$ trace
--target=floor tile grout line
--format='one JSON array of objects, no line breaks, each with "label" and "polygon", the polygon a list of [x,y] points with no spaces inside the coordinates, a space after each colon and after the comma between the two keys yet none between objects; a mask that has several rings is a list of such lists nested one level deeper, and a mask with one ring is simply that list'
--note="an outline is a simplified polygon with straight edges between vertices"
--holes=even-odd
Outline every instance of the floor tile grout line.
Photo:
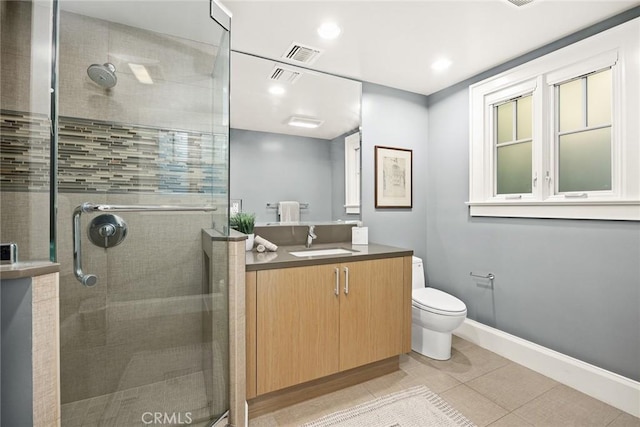
[{"label": "floor tile grout line", "polygon": [[[515,412],[550,393],[559,392],[559,387],[566,387],[579,393],[588,399],[592,397],[541,374],[540,375],[554,382],[545,384],[548,389],[538,393],[537,388],[532,388],[537,394],[532,397],[526,397],[526,401],[521,403],[517,399],[515,403],[519,405],[512,410],[507,409],[495,400],[473,387],[471,383],[499,370],[513,366],[528,368],[522,365],[504,358],[505,363],[490,369],[473,378],[462,380],[442,369],[452,368],[454,371],[458,366],[445,365],[437,366],[437,362],[433,364],[427,360],[423,360],[420,356],[409,353],[405,361],[405,368],[409,365],[412,369],[405,370],[401,359],[400,370],[404,372],[403,381],[405,377],[413,378],[416,382],[431,388],[427,382],[430,378],[431,370],[437,371],[439,379],[447,386],[437,391],[439,396],[461,385],[467,386],[469,391],[473,391],[504,412],[505,413],[485,425],[490,426],[509,416],[515,417],[528,424],[536,425],[536,419],[532,420]],[[403,385],[395,378],[391,378],[388,383],[382,383],[387,386],[382,387],[381,395],[393,392],[394,388]],[[612,425],[627,413],[618,410],[609,414],[614,418],[607,422],[605,418],[601,420],[603,427]],[[374,392],[375,387],[367,387],[368,382],[364,382],[366,392],[374,398],[379,397]],[[491,358],[480,358],[481,365],[487,362],[492,363]],[[508,381],[518,381],[518,375],[512,375],[508,377]],[[464,355],[475,347],[470,346],[463,351],[458,351]],[[476,363],[471,363],[476,357],[471,357],[469,361],[472,369]]]},{"label": "floor tile grout line", "polygon": [[474,388],[470,385],[466,383],[463,385],[465,385],[475,392],[477,393],[491,402],[500,408],[508,412],[505,416],[514,411],[516,410],[514,409],[513,411],[507,408],[506,408],[496,401],[489,396],[486,395],[480,391]]},{"label": "floor tile grout line", "polygon": [[628,413],[621,411],[621,414],[620,414],[609,423],[608,422],[607,427],[610,426],[616,422],[619,418],[623,417],[623,416]]},{"label": "floor tile grout line", "polygon": [[534,425],[529,422],[529,421],[519,416],[511,411],[497,419],[493,421],[485,427],[490,427],[497,423],[501,420],[509,416],[514,416],[519,418],[528,424],[532,426]]},{"label": "floor tile grout line", "polygon": [[514,362],[510,362],[506,364],[492,369],[477,376],[469,379],[465,381],[461,381],[461,383],[466,384],[471,381],[478,379],[488,374],[492,373],[497,370],[507,366]]},{"label": "floor tile grout line", "polygon": [[[606,405],[610,405],[605,402],[599,400],[594,398],[571,387],[564,384],[558,382],[551,388],[525,404],[513,410],[514,415],[518,416],[523,419],[530,424],[535,425],[534,421],[530,420],[519,414],[515,414],[515,411],[525,406],[547,394],[558,388],[564,387],[570,390],[572,390],[591,399],[593,399]],[[605,425],[601,425],[604,427],[611,425],[614,421],[625,413],[625,412],[615,408],[613,408],[620,412],[613,420]]]},{"label": "floor tile grout line", "polygon": [[[525,402],[521,404],[512,410],[511,410],[500,405],[500,403],[490,397],[486,395],[481,391],[475,388],[469,383],[475,380],[483,377],[485,375],[481,375],[483,376],[478,377],[464,384],[470,388],[489,400],[498,406],[504,409],[510,413],[512,413],[516,411],[522,407],[539,398],[545,394],[551,391],[562,383],[559,383],[554,380],[555,384],[550,388],[546,390],[541,393],[536,395]],[[490,373],[489,371],[485,376]],[[548,379],[549,377],[544,376]]]}]

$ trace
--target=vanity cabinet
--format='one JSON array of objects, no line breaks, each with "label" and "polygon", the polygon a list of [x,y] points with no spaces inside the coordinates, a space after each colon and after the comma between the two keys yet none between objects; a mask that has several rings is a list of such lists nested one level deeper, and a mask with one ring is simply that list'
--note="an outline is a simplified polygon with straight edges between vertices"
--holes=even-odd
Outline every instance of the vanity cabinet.
[{"label": "vanity cabinet", "polygon": [[256,382],[258,395],[308,381],[338,372],[339,368],[339,360],[337,356],[339,351],[340,311],[339,297],[335,295],[334,265],[321,265],[316,266],[257,271],[256,296],[256,314],[257,326],[256,343],[257,359]]},{"label": "vanity cabinet", "polygon": [[[410,296],[410,286],[408,295],[405,278],[407,261],[402,257],[256,271],[247,273],[248,369],[248,397],[250,398],[392,357],[408,351],[406,343],[407,329],[410,333],[410,311],[407,318],[407,300]],[[255,331],[251,330],[251,323],[255,321]]]},{"label": "vanity cabinet", "polygon": [[340,295],[340,357],[339,370],[342,371],[394,356],[402,353],[403,299],[403,258],[388,258],[377,260],[345,263],[340,265],[342,284]]}]

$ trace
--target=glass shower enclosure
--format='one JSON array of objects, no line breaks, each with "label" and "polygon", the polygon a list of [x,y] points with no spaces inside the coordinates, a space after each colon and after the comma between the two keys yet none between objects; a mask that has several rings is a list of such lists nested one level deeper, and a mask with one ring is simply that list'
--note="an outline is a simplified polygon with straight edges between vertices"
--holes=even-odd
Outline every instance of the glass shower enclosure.
[{"label": "glass shower enclosure", "polygon": [[[229,26],[219,6],[207,0],[159,1],[2,1],[3,27],[26,33],[22,38],[3,31],[2,159],[3,175],[17,176],[12,185],[2,185],[2,237],[24,243],[22,257],[50,258],[60,263],[60,350],[62,425],[210,425],[229,410],[228,251],[205,248],[205,235],[228,232],[228,146]],[[20,173],[26,162],[12,162],[16,145],[28,160],[27,173]],[[52,217],[49,244],[42,245],[45,221]],[[15,77],[4,70],[11,61],[25,61],[24,67],[16,67]],[[19,103],[22,80],[31,91],[25,103]],[[34,58],[49,57],[52,66],[34,67]],[[9,215],[9,205],[27,211]]]}]

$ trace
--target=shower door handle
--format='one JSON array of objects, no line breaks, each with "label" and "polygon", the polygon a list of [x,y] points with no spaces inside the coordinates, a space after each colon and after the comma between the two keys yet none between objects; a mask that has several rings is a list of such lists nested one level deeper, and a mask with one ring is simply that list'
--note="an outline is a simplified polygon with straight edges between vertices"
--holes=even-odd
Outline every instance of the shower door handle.
[{"label": "shower door handle", "polygon": [[207,206],[182,206],[160,205],[115,205],[97,204],[86,202],[76,208],[76,210],[80,209],[81,213],[104,212],[166,212],[185,212],[194,211],[207,212],[216,211],[217,207]]},{"label": "shower door handle", "polygon": [[207,206],[179,206],[157,205],[108,205],[85,202],[74,209],[72,220],[73,246],[73,254],[74,274],[77,280],[85,286],[89,287],[94,286],[97,282],[97,276],[93,274],[88,274],[84,273],[82,266],[81,233],[81,217],[82,213],[106,212],[185,212],[193,211],[208,212],[216,211],[217,207]]},{"label": "shower door handle", "polygon": [[93,274],[85,274],[82,268],[81,233],[80,235],[82,209],[83,205],[80,205],[74,209],[72,220],[73,244],[73,254],[74,274],[77,280],[78,280],[85,286],[89,287],[94,286],[97,282],[97,276]]}]

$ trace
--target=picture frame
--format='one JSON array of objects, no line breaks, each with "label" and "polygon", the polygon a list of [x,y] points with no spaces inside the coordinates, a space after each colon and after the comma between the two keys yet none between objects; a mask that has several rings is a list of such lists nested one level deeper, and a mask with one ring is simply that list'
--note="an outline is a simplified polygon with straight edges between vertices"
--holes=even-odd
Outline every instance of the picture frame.
[{"label": "picture frame", "polygon": [[375,164],[374,168],[375,174],[375,208],[412,208],[412,150],[394,147],[378,146],[374,146],[374,158]]}]

